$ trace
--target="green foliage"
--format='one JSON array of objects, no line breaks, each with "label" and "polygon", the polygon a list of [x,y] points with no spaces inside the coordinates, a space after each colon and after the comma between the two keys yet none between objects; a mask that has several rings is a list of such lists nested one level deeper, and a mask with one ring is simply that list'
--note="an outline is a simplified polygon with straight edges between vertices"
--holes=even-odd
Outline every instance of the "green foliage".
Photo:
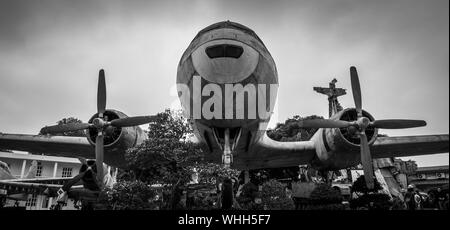
[{"label": "green foliage", "polygon": [[295,207],[292,199],[287,196],[286,191],[286,185],[285,185],[281,183],[276,180],[269,180],[263,184],[262,193],[262,204],[264,208],[264,209],[273,210],[293,210]]},{"label": "green foliage", "polygon": [[[295,207],[293,200],[289,198],[286,192],[286,185],[276,180],[268,180],[262,184],[262,190],[260,193],[257,186],[250,182],[244,185],[241,195],[236,199],[242,209],[247,210],[293,210]],[[261,203],[255,203],[255,199],[261,199]]]},{"label": "green foliage", "polygon": [[278,141],[284,142],[303,141],[309,140],[313,136],[317,129],[313,128],[302,128],[299,126],[299,122],[304,120],[319,119],[323,119],[323,117],[314,115],[305,117],[301,117],[296,114],[293,118],[289,118],[283,123],[278,123],[273,130],[268,130],[267,135],[272,139]]},{"label": "green foliage", "polygon": [[[67,117],[69,118],[64,118],[58,121],[57,124],[59,125],[77,123],[82,123],[82,120],[79,119],[74,117]],[[84,137],[85,135],[85,134],[84,130],[79,130],[75,131],[72,131],[60,133],[55,135],[63,136],[67,136]],[[39,134],[41,134],[40,132]]]},{"label": "green foliage", "polygon": [[258,186],[251,182],[250,182],[243,185],[242,191],[240,196],[236,198],[237,201],[242,209],[247,210],[260,210],[264,207],[260,204],[256,204],[255,202],[255,198],[259,196],[258,187]]},{"label": "green foliage", "polygon": [[325,183],[321,183],[316,186],[316,187],[311,193],[310,199],[312,204],[341,204],[341,203],[343,199],[341,194],[339,190],[337,190],[326,184]]},{"label": "green foliage", "polygon": [[[186,119],[183,118],[180,113],[167,110],[164,112],[157,114],[157,120],[149,125],[148,138],[144,143],[128,150],[125,155],[127,163],[127,170],[121,171],[119,178],[132,181],[137,180],[148,185],[153,184],[161,184],[165,194],[168,194],[162,206],[168,208],[181,208],[180,203],[181,190],[191,179],[194,172],[198,173],[200,178],[199,182],[204,183],[215,184],[224,177],[237,177],[240,171],[225,168],[220,165],[211,163],[206,163],[204,159],[205,152],[201,148],[200,144],[192,142],[188,139],[192,136],[192,130],[189,126]],[[129,184],[124,184],[124,186],[132,186]]]},{"label": "green foliage", "polygon": [[207,162],[203,163],[197,163],[192,165],[191,168],[195,168],[195,169],[199,174],[199,183],[217,184],[217,181],[220,181],[226,178],[236,178],[240,175],[240,171],[235,169],[225,167],[220,164],[210,163],[205,163]]},{"label": "green foliage", "polygon": [[155,209],[157,206],[156,194],[157,195],[156,191],[147,184],[143,182],[139,181],[118,181],[111,190],[107,191],[107,197],[109,205],[111,205],[113,209],[120,210],[148,210]]},{"label": "green foliage", "polygon": [[352,184],[352,192],[361,193],[364,195],[358,197],[358,198],[350,200],[350,207],[353,209],[361,208],[362,207],[367,209],[382,210],[388,210],[392,204],[390,196],[382,193],[378,193],[382,188],[381,184],[374,178],[374,189],[368,189],[366,185],[364,175],[358,177],[356,181]]},{"label": "green foliage", "polygon": [[212,210],[217,208],[217,194],[215,193],[216,187],[215,185],[201,184],[203,185],[191,185],[189,189],[187,189],[187,199],[186,204],[188,209],[193,210]]},{"label": "green foliage", "polygon": [[365,194],[357,198],[350,201],[350,208],[355,209],[363,207],[372,210],[389,210],[392,205],[389,195],[381,193],[372,193],[368,194]]},{"label": "green foliage", "polygon": [[129,169],[134,172],[135,178],[144,182],[149,183],[176,184],[183,184],[189,181],[193,172],[190,166],[202,160],[202,151],[199,144],[188,141],[187,137],[190,133],[191,129],[184,118],[178,114],[169,110],[164,112],[157,114],[157,120],[149,125],[148,138],[144,143],[128,150],[125,156]]},{"label": "green foliage", "polygon": [[305,208],[307,210],[344,210],[345,208],[343,204],[342,205],[343,198],[339,190],[337,190],[328,185],[323,183],[317,185],[315,189],[311,193],[310,198]]},{"label": "green foliage", "polygon": [[185,183],[189,181],[190,177],[193,172],[191,167],[186,167],[193,164],[199,160],[200,155],[202,152],[198,145],[194,143],[171,139],[161,139],[153,138],[147,140],[141,145],[127,151],[125,155],[128,164],[128,168],[134,172],[136,179],[149,183]]},{"label": "green foliage", "polygon": [[149,139],[158,138],[156,139],[163,138],[171,140],[178,140],[182,139],[184,140],[189,137],[192,133],[192,129],[189,125],[187,121],[182,115],[181,111],[173,111],[166,109],[165,111],[157,114],[156,117],[156,121],[149,124],[148,135]]},{"label": "green foliage", "polygon": [[374,178],[374,188],[372,189],[368,189],[366,185],[365,178],[362,174],[361,176],[357,178],[357,180],[353,183],[352,187],[352,191],[355,192],[366,194],[370,192],[376,192],[383,189],[381,185],[377,180],[378,179]]}]

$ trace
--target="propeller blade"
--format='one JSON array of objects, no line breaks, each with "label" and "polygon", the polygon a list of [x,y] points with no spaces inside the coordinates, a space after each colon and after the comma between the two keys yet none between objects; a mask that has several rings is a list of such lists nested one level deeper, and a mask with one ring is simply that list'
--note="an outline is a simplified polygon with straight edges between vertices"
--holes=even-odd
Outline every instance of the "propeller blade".
[{"label": "propeller blade", "polygon": [[351,122],[340,120],[320,119],[313,119],[311,120],[304,120],[299,122],[299,126],[305,128],[345,128],[351,126],[352,124]]},{"label": "propeller blade", "polygon": [[97,180],[100,187],[101,188],[103,184],[103,167],[104,147],[104,140],[102,132],[99,132],[96,139],[95,151],[96,157],[96,162],[97,176]]},{"label": "propeller blade", "polygon": [[362,117],[362,104],[361,91],[360,84],[357,72],[356,67],[352,66],[351,68],[350,66],[350,72],[351,80],[352,92],[358,117]]},{"label": "propeller blade", "polygon": [[105,112],[106,104],[106,91],[105,74],[103,69],[102,68],[99,72],[98,88],[97,95],[97,112],[99,113],[99,117],[103,118],[103,113]]},{"label": "propeller blade", "polygon": [[43,128],[42,128],[40,132],[43,134],[54,134],[67,132],[74,131],[83,130],[88,128],[92,125],[88,123],[70,123],[68,124],[57,125],[51,126],[47,126]]},{"label": "propeller blade", "polygon": [[112,126],[119,127],[125,127],[136,126],[152,122],[153,121],[155,121],[156,117],[154,116],[134,116],[136,117],[131,117],[116,119],[111,121],[110,123]]},{"label": "propeller blade", "polygon": [[78,157],[78,159],[82,165],[87,165],[87,159],[83,157]]},{"label": "propeller blade", "polygon": [[426,122],[422,120],[415,120],[395,119],[387,119],[385,120],[377,120],[373,121],[370,125],[376,128],[391,129],[395,129],[412,128],[426,126]]},{"label": "propeller blade", "polygon": [[74,177],[66,183],[63,185],[62,190],[67,191],[65,192],[69,191],[72,186],[82,179],[86,172],[87,171],[83,172],[82,172],[78,174],[78,175]]},{"label": "propeller blade", "polygon": [[361,154],[361,160],[363,167],[364,175],[366,183],[368,189],[373,189],[374,187],[373,168],[373,164],[371,155],[368,143],[366,134],[363,132],[360,133],[360,137],[361,143],[360,142]]}]

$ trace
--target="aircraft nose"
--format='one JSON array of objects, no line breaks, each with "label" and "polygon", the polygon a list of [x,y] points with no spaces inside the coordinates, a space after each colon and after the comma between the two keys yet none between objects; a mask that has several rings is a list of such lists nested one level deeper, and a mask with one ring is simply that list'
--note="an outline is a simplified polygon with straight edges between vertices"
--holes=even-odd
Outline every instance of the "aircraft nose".
[{"label": "aircraft nose", "polygon": [[220,84],[227,83],[234,83],[239,82],[250,76],[257,66],[259,59],[259,53],[251,47],[241,42],[233,40],[215,40],[206,43],[198,47],[192,54],[192,59],[194,67],[199,75],[211,82]]}]

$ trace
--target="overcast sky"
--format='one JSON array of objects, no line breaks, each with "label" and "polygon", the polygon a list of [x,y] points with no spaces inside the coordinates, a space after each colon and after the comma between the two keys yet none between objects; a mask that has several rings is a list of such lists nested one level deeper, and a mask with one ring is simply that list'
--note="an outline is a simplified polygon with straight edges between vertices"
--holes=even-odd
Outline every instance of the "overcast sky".
[{"label": "overcast sky", "polygon": [[[425,127],[401,130],[379,130],[389,136],[435,134],[448,134],[449,127],[449,0],[425,0],[357,1],[335,0],[287,1],[116,1],[42,1],[0,0],[0,132],[11,133],[37,134],[42,126],[52,124],[64,117],[73,116],[85,121],[96,111],[96,93],[98,69],[105,68],[108,96],[107,107],[120,110],[129,115],[148,115],[163,111],[179,100],[174,93],[177,65],[182,54],[198,31],[215,22],[226,20],[236,21],[253,29],[264,42],[276,62],[280,83],[277,106],[279,111],[274,118],[280,121],[297,114],[303,116],[313,115],[328,116],[327,97],[312,91],[312,86],[327,86],[334,76],[338,80],[337,87],[348,88],[348,95],[341,97],[340,102],[345,107],[354,107],[350,87],[349,66],[357,66],[362,90],[363,108],[371,113],[376,119],[399,118],[424,119],[429,124]],[[449,164],[448,153],[402,159],[414,159],[421,166]]]}]

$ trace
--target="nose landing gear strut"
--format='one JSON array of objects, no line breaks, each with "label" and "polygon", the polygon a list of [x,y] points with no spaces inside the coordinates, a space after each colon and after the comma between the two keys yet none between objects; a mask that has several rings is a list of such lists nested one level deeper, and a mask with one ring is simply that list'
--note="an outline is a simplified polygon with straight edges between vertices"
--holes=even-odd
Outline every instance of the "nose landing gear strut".
[{"label": "nose landing gear strut", "polygon": [[233,157],[230,144],[230,129],[228,128],[226,128],[224,134],[224,145],[222,157],[222,164],[225,166],[223,167],[229,168],[233,162]]}]

